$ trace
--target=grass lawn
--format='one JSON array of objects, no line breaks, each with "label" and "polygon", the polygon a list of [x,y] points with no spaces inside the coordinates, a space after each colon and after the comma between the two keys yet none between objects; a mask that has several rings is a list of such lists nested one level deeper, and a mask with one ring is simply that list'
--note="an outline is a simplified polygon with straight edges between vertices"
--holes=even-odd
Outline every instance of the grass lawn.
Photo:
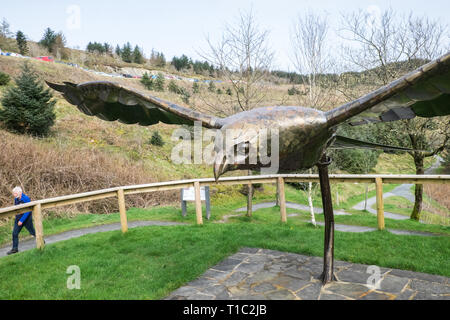
[{"label": "grass lawn", "polygon": [[[88,235],[74,239],[49,245],[41,252],[35,249],[0,259],[0,299],[162,299],[173,290],[198,277],[208,269],[243,246],[272,249],[317,256],[323,255],[323,227],[316,228],[299,218],[290,218],[287,224],[281,224],[272,210],[264,209],[250,219],[245,217],[233,219],[234,223],[224,224],[206,223],[202,226],[193,225],[164,227],[143,227],[132,229],[126,234],[116,231]],[[384,231],[364,233],[345,233],[337,231],[335,237],[335,259],[373,265],[417,271],[450,276],[450,270],[447,259],[450,253],[448,237],[397,236]],[[67,290],[66,285],[68,275],[65,270],[72,265],[80,266],[81,273],[81,290]]]},{"label": "grass lawn", "polygon": [[[386,198],[384,201],[384,210],[388,212],[394,213],[410,217],[414,204],[403,197],[396,196]],[[431,212],[425,209],[423,209],[419,218],[427,223],[438,225],[446,226],[450,226],[450,219],[446,216],[439,215]],[[425,194],[424,199],[424,205],[433,206],[437,207],[443,211],[448,213],[448,209],[444,208],[434,201],[430,200]],[[376,210],[376,204],[371,207]]]}]

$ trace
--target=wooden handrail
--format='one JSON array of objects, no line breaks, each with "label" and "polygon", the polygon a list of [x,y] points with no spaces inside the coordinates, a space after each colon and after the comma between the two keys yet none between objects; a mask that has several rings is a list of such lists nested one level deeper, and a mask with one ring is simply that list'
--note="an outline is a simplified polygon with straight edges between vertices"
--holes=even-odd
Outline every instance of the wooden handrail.
[{"label": "wooden handrail", "polygon": [[[279,174],[275,175],[243,176],[220,178],[217,183],[213,178],[207,178],[162,182],[147,184],[111,188],[76,194],[34,201],[24,204],[4,208],[0,208],[0,218],[4,218],[26,212],[31,211],[35,225],[36,231],[36,245],[38,249],[44,249],[44,233],[42,221],[42,210],[62,206],[112,197],[117,197],[118,201],[122,231],[124,234],[128,229],[125,204],[125,195],[140,193],[178,189],[189,187],[194,187],[195,191],[195,204],[196,208],[197,224],[203,224],[200,191],[200,186],[208,186],[216,184],[227,185],[244,184],[267,183],[276,183],[279,191],[281,221],[285,223],[287,221],[284,191],[284,186],[285,182],[302,182],[319,181],[318,174]],[[331,183],[346,182],[375,183],[377,192],[377,211],[378,227],[380,230],[384,229],[384,218],[382,188],[382,183],[413,183],[417,184],[430,183],[450,183],[450,175],[361,175],[339,174],[330,174],[329,179]]]},{"label": "wooden handrail", "polygon": [[[43,209],[48,209],[78,203],[102,199],[112,197],[117,197],[118,190],[123,189],[124,195],[179,189],[189,187],[193,187],[195,182],[198,182],[200,186],[208,186],[217,184],[222,185],[248,184],[265,183],[276,183],[279,177],[284,179],[284,182],[302,182],[319,181],[318,174],[279,174],[275,175],[269,175],[226,177],[220,178],[216,184],[214,178],[206,178],[161,182],[146,184],[117,187],[63,196],[34,201],[24,204],[10,207],[0,208],[0,218],[4,218],[10,216],[30,211],[39,203]],[[450,183],[450,175],[392,175],[388,174],[376,175],[330,174],[330,183],[346,182],[375,183],[376,178],[381,178],[383,183],[390,183],[394,184],[407,183],[415,184],[432,183],[441,183],[446,184]]]}]

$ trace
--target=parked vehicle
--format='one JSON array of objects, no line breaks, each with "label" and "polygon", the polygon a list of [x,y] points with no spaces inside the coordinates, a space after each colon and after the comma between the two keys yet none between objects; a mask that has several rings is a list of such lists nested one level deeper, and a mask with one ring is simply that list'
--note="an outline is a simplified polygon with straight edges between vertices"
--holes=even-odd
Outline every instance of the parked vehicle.
[{"label": "parked vehicle", "polygon": [[35,59],[48,62],[54,62],[54,61],[53,57],[49,56],[42,56],[38,57],[35,57]]}]

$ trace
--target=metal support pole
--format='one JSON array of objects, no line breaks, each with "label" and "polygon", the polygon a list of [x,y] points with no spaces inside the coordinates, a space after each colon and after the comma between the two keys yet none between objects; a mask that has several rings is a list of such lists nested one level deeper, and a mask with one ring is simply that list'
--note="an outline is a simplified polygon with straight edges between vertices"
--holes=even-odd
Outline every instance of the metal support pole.
[{"label": "metal support pole", "polygon": [[320,277],[323,284],[324,285],[336,279],[334,275],[334,216],[332,204],[331,190],[330,188],[328,170],[328,166],[331,162],[331,158],[327,157],[325,152],[317,165],[319,173],[319,177],[322,197],[322,201],[325,221],[325,229],[324,252],[324,257],[323,272]]}]

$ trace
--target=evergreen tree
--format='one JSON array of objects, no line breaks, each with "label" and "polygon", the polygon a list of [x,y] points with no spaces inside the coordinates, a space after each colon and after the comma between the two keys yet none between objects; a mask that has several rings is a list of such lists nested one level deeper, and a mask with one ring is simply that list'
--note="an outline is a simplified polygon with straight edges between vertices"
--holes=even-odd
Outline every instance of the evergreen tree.
[{"label": "evergreen tree", "polygon": [[107,55],[112,55],[112,51],[113,49],[111,45],[107,43],[104,43],[103,45],[104,53],[109,54]]},{"label": "evergreen tree", "polygon": [[158,51],[156,58],[156,61],[155,66],[158,67],[165,67],[166,65],[166,61],[165,57],[163,53],[159,53]]},{"label": "evergreen tree", "polygon": [[180,58],[176,57],[173,57],[172,62],[171,64],[175,67],[177,71],[179,71],[183,69],[188,69],[191,64],[192,64],[192,60],[187,57],[187,56],[183,54]]},{"label": "evergreen tree", "polygon": [[216,87],[213,81],[210,81],[208,87],[208,89],[209,91],[214,93],[216,91]]},{"label": "evergreen tree", "polygon": [[124,62],[131,63],[132,61],[132,51],[130,43],[129,42],[125,45],[124,45],[121,51],[121,57]]},{"label": "evergreen tree", "polygon": [[164,87],[165,79],[163,74],[159,72],[155,80],[154,89],[157,91],[164,91]]},{"label": "evergreen tree", "polygon": [[8,74],[1,72],[0,73],[0,86],[6,85],[8,84],[10,80],[10,76]]},{"label": "evergreen tree", "polygon": [[132,54],[133,62],[139,64],[143,64],[144,62],[144,57],[139,47],[136,45]]},{"label": "evergreen tree", "polygon": [[55,116],[54,110],[55,100],[51,100],[52,96],[50,89],[44,89],[44,87],[39,81],[37,76],[31,68],[27,61],[22,65],[22,72],[16,80],[16,86],[9,88],[4,95],[0,102],[4,106],[0,111],[0,120],[4,125],[9,130],[23,134],[29,134],[39,136],[44,136],[48,134],[51,126],[54,124]]},{"label": "evergreen tree", "polygon": [[163,146],[165,144],[161,136],[158,131],[154,131],[150,140],[150,144],[157,146]]},{"label": "evergreen tree", "polygon": [[115,50],[115,54],[120,57],[121,57],[122,53],[122,51],[119,45],[117,45]]},{"label": "evergreen tree", "polygon": [[16,41],[21,55],[26,55],[28,52],[28,48],[26,38],[23,32],[22,31],[18,31],[16,34]]},{"label": "evergreen tree", "polygon": [[53,47],[55,44],[57,38],[57,34],[52,30],[49,28],[47,28],[44,33],[43,37],[39,42],[40,45],[46,48],[49,52],[53,52]]},{"label": "evergreen tree", "polygon": [[147,90],[153,90],[154,86],[154,82],[152,78],[149,76],[147,72],[145,72],[140,82],[142,83]]},{"label": "evergreen tree", "polygon": [[196,94],[194,93],[199,93],[200,89],[198,82],[194,82],[192,86],[193,93]]}]

